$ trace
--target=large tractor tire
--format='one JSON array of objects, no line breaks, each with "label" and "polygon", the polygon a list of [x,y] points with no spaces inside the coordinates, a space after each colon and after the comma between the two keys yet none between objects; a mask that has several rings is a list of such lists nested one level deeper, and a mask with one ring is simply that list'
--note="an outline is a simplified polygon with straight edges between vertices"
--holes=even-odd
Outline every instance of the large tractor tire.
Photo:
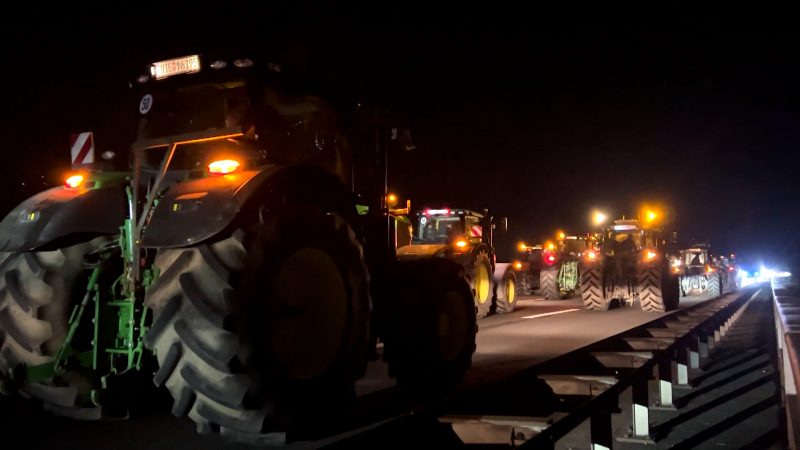
[{"label": "large tractor tire", "polygon": [[639,299],[642,310],[652,312],[663,312],[667,310],[669,302],[669,296],[671,291],[668,287],[667,280],[663,276],[661,267],[648,267],[639,271]]},{"label": "large tractor tire", "polygon": [[716,273],[711,273],[708,277],[706,285],[706,293],[712,298],[720,296],[722,294],[721,289],[721,284],[720,275]]},{"label": "large tractor tire", "polygon": [[530,272],[526,270],[527,271],[516,273],[515,276],[517,281],[516,288],[516,294],[519,296],[529,296],[534,293],[534,289],[531,282],[531,276]]},{"label": "large tractor tire", "polygon": [[319,414],[329,414],[354,396],[354,380],[363,374],[368,337],[369,301],[367,279],[361,247],[347,223],[338,216],[313,209],[288,209],[272,212],[248,234],[240,230],[222,240],[190,248],[161,250],[155,260],[162,273],[147,293],[146,303],[154,312],[154,323],[146,337],[146,346],[156,351],[159,367],[153,382],[167,387],[174,399],[172,413],[192,418],[201,434],[214,429],[234,440],[260,444],[281,441],[294,425],[307,419],[313,424]]},{"label": "large tractor tire", "polygon": [[471,365],[472,357],[476,347],[475,338],[477,327],[473,297],[469,286],[464,280],[462,267],[448,260],[423,260],[400,263],[392,278],[404,281],[392,284],[388,310],[384,310],[382,338],[385,344],[384,357],[389,366],[390,375],[396,377],[399,387],[409,395],[426,397],[446,395],[461,383]]},{"label": "large tractor tire", "polygon": [[12,386],[18,387],[21,395],[41,401],[45,409],[59,415],[77,419],[94,420],[102,418],[102,409],[92,403],[90,396],[93,387],[89,378],[76,371],[46,381],[16,385],[13,373],[24,365],[37,365],[53,361],[66,336],[71,309],[83,296],[88,279],[83,262],[86,254],[102,245],[102,240],[98,240],[52,251],[7,253],[0,256],[0,357],[0,379]]},{"label": "large tractor tire", "polygon": [[473,255],[465,271],[465,277],[473,293],[474,303],[476,311],[476,317],[481,318],[485,317],[491,312],[492,302],[492,275],[493,273],[490,258],[485,252],[481,251]]},{"label": "large tractor tire", "polygon": [[549,267],[540,271],[540,292],[544,299],[550,300],[560,299],[560,290],[557,281],[557,273],[558,271],[556,267]]},{"label": "large tractor tire", "polygon": [[497,263],[494,275],[494,301],[497,313],[509,313],[514,311],[517,303],[516,294],[517,278],[512,266],[506,263]]},{"label": "large tractor tire", "polygon": [[602,273],[599,268],[589,267],[583,267],[580,272],[580,285],[581,295],[584,306],[587,310],[607,311],[611,302],[605,298],[602,277]]}]

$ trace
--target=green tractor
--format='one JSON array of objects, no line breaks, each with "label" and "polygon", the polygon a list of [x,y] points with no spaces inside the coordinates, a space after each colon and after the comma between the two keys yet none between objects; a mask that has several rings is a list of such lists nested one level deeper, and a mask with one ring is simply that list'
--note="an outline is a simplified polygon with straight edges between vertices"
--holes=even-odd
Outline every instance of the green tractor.
[{"label": "green tractor", "polygon": [[[109,172],[86,166],[65,185],[42,192],[21,203],[0,224],[0,338],[0,382],[4,390],[42,401],[45,408],[61,415],[86,419],[125,416],[144,377],[169,391],[173,399],[172,413],[193,419],[199,432],[216,431],[235,440],[259,443],[291,440],[324,423],[354,397],[354,382],[364,375],[368,361],[382,357],[401,389],[420,395],[445,392],[463,380],[475,348],[476,326],[472,296],[458,265],[446,259],[398,262],[392,238],[399,234],[386,200],[386,179],[374,179],[370,174],[385,174],[387,143],[394,142],[390,120],[371,111],[356,112],[347,123],[323,100],[292,89],[293,83],[274,66],[251,60],[196,55],[154,63],[133,83],[140,119],[137,137],[131,148],[131,169]],[[374,163],[360,179],[354,160]],[[348,186],[362,186],[360,198]]]},{"label": "green tractor", "polygon": [[[493,243],[493,232],[497,225],[487,210],[482,213],[464,209],[432,209],[428,208],[418,213],[410,244],[397,249],[398,258],[405,261],[436,260],[440,259],[454,261],[462,267],[465,279],[469,284],[473,294],[476,316],[480,318],[487,316],[493,310],[499,313],[513,312],[516,305],[516,278],[513,265],[509,263],[497,263]],[[502,227],[507,226],[504,218],[500,220]]]},{"label": "green tractor", "polygon": [[615,221],[604,230],[598,249],[589,250],[585,252],[580,264],[580,282],[581,296],[586,309],[603,311],[608,310],[613,301],[630,304],[638,302],[645,311],[663,311],[677,308],[679,300],[679,289],[678,278],[670,266],[667,250],[668,244],[661,230],[636,219],[622,219]]},{"label": "green tractor", "polygon": [[585,252],[594,248],[593,241],[589,236],[567,236],[562,232],[558,232],[556,243],[548,242],[542,246],[541,259],[541,264],[539,272],[539,289],[542,296],[547,300],[561,299],[569,297],[580,289],[579,262]]}]

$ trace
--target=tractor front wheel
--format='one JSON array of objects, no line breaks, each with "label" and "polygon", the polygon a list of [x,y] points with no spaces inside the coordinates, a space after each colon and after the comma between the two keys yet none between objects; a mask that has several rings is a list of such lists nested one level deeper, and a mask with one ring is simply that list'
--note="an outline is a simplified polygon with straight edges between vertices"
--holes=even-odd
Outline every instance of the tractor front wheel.
[{"label": "tractor front wheel", "polygon": [[159,367],[153,382],[166,386],[174,398],[173,414],[192,418],[201,433],[215,430],[235,440],[258,444],[273,443],[301,421],[314,421],[352,398],[355,381],[365,370],[369,305],[367,278],[361,248],[348,224],[336,215],[302,208],[294,210],[274,211],[249,233],[239,230],[225,239],[191,248],[161,250],[155,260],[162,273],[147,294],[146,303],[154,312],[154,323],[146,337],[146,345],[157,352]]},{"label": "tractor front wheel", "polygon": [[17,369],[52,362],[66,337],[71,308],[83,298],[88,279],[84,265],[84,257],[104,243],[101,239],[51,251],[23,252],[0,254],[0,351],[0,380],[13,387],[18,387],[21,395],[41,401],[45,409],[55,414],[82,420],[96,420],[102,417],[102,409],[91,402],[92,383],[89,377],[79,372],[69,372],[49,380],[26,383],[18,383],[14,376]]}]

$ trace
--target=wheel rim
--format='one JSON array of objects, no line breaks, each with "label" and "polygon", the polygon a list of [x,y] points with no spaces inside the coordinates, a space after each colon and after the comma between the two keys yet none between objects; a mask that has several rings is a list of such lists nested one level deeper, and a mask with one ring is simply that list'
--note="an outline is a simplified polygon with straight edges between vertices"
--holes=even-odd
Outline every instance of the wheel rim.
[{"label": "wheel rim", "polygon": [[480,304],[484,304],[488,301],[489,297],[490,284],[489,279],[489,273],[485,266],[481,264],[476,269],[475,289],[478,301]]},{"label": "wheel rim", "polygon": [[456,291],[449,291],[439,304],[437,327],[437,346],[439,355],[445,360],[450,361],[456,358],[461,352],[463,348],[467,332],[467,328],[466,323],[468,322],[463,304],[465,299]]},{"label": "wheel rim", "polygon": [[348,296],[345,281],[335,261],[327,254],[319,249],[305,248],[294,253],[286,260],[275,278],[267,316],[269,349],[281,369],[292,379],[309,379],[319,375],[327,369],[339,353],[346,329]]},{"label": "wheel rim", "polygon": [[515,283],[511,280],[510,279],[506,281],[507,289],[507,295],[508,303],[511,304],[515,301]]}]

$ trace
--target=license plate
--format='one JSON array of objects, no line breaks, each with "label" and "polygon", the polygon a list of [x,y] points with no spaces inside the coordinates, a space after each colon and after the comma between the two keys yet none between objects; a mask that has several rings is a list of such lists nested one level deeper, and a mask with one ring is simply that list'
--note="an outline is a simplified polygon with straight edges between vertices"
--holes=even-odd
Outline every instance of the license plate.
[{"label": "license plate", "polygon": [[151,65],[151,70],[153,77],[157,80],[163,79],[170,76],[188,73],[192,73],[200,71],[200,61],[198,55],[192,55],[190,56],[157,62]]}]

